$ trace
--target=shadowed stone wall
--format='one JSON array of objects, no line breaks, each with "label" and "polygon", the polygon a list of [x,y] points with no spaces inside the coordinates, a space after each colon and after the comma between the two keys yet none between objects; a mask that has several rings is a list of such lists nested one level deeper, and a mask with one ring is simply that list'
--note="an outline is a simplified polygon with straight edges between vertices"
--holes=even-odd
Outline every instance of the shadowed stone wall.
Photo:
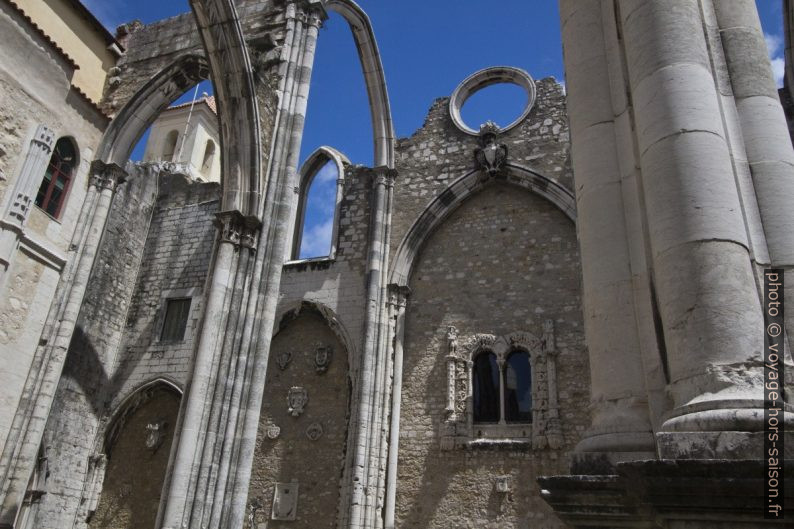
[{"label": "shadowed stone wall", "polygon": [[[255,507],[254,525],[245,527],[259,528],[261,523],[266,522],[269,529],[332,529],[337,527],[340,479],[344,465],[350,395],[348,372],[348,352],[320,315],[310,309],[304,309],[296,318],[288,321],[273,339],[249,493],[249,504]],[[297,483],[299,492],[295,521],[270,521],[272,511],[275,483]],[[295,387],[305,388],[309,399],[302,411],[289,412],[288,393]],[[316,367],[315,354],[318,347],[331,347],[332,357],[326,371],[322,372]],[[308,430],[312,425],[322,428],[317,440],[310,439]],[[274,426],[281,430],[277,435],[267,431]]]},{"label": "shadowed stone wall", "polygon": [[[158,165],[133,166],[129,180],[119,187],[82,310],[75,337],[72,341],[45,439],[50,475],[37,520],[41,527],[73,527],[83,527],[88,516],[91,474],[88,459],[101,454],[101,436],[120,403],[143,384],[157,378],[165,378],[184,386],[189,367],[197,323],[201,316],[203,288],[212,255],[215,233],[213,218],[218,207],[219,185],[191,183],[182,175],[160,174]],[[160,334],[167,297],[192,297],[192,303],[184,341],[160,343]]]},{"label": "shadowed stone wall", "polygon": [[[129,416],[119,430],[115,442],[109,449],[103,492],[96,511],[88,525],[89,529],[150,529],[154,526],[179,407],[180,398],[176,393],[160,388],[151,397]],[[147,425],[163,425],[163,436],[156,440],[149,440]]]}]

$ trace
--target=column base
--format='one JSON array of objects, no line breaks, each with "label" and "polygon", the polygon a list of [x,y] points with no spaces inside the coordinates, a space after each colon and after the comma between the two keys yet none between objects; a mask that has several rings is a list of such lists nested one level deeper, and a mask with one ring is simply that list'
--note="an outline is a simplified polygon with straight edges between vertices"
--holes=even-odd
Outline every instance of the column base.
[{"label": "column base", "polygon": [[542,477],[538,479],[543,498],[564,522],[577,529],[608,527],[687,529],[756,529],[760,527],[784,527],[794,516],[794,460],[784,462],[784,499],[778,503],[787,507],[779,519],[764,519],[770,500],[764,496],[764,461],[760,459],[749,460],[662,460],[636,461],[617,463],[613,474]]},{"label": "column base", "polygon": [[[749,460],[762,457],[764,438],[764,409],[757,407],[744,408],[736,407],[714,408],[712,403],[703,403],[678,409],[663,423],[660,431],[655,434],[660,459],[686,459],[695,460],[702,459]],[[785,437],[786,442],[784,448],[786,458],[794,458],[794,416],[791,405],[786,404],[786,411],[780,411],[779,429],[788,433]],[[704,407],[711,404],[710,408]]]},{"label": "column base", "polygon": [[[759,458],[764,452],[764,432],[724,431],[722,432],[659,432],[656,436],[660,459],[693,460],[711,459],[724,460],[741,460]],[[786,433],[785,437],[784,458],[794,460],[794,428]]]}]

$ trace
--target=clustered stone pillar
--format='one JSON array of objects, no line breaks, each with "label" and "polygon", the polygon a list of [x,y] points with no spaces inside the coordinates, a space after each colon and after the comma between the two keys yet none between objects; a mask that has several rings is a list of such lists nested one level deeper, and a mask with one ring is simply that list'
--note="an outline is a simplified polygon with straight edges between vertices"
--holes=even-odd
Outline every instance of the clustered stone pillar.
[{"label": "clustered stone pillar", "polygon": [[[619,2],[625,47],[628,81],[633,100],[650,251],[670,369],[670,391],[674,405],[661,429],[668,432],[698,432],[694,435],[668,435],[660,437],[660,456],[673,458],[699,455],[691,442],[707,442],[705,431],[760,430],[763,404],[760,385],[762,366],[762,315],[748,247],[748,238],[709,54],[698,0],[676,0],[672,6],[667,2]],[[752,449],[744,456],[753,458]]]},{"label": "clustered stone pillar", "polygon": [[[585,323],[592,375],[593,428],[577,448],[583,452],[657,451],[661,458],[755,458],[758,454],[762,421],[762,315],[755,266],[767,266],[766,246],[776,266],[790,267],[794,243],[794,211],[784,205],[794,190],[794,156],[772,78],[754,3],[687,0],[561,0],[561,13],[583,270]],[[666,368],[668,398],[659,420],[648,422],[649,371],[655,361]],[[647,275],[652,287],[649,304],[657,314],[657,330],[648,333],[646,298],[632,296],[631,279]],[[666,357],[654,359],[641,352],[655,349]],[[656,435],[656,446],[648,442],[651,424]],[[757,228],[759,211],[764,230]],[[635,172],[636,179],[619,177]]]},{"label": "clustered stone pillar", "polygon": [[326,15],[319,1],[290,2],[286,7],[286,37],[281,51],[278,109],[271,138],[272,148],[265,195],[257,213],[263,224],[232,210],[219,215],[220,240],[216,253],[208,299],[182,418],[166,500],[158,526],[167,528],[196,527],[208,528],[243,527],[270,344],[282,270],[287,254],[298,162],[318,30]]},{"label": "clustered stone pillar", "polygon": [[392,283],[389,287],[389,295],[391,311],[390,315],[393,322],[393,385],[389,435],[387,468],[386,477],[384,515],[385,529],[395,529],[395,515],[399,439],[401,408],[401,397],[403,370],[403,346],[405,331],[405,313],[410,290],[407,286],[400,286]]},{"label": "clustered stone pillar", "polygon": [[368,529],[382,526],[383,518],[380,511],[383,506],[386,466],[386,441],[388,434],[388,404],[391,393],[390,374],[392,364],[389,344],[390,324],[387,320],[386,285],[392,196],[396,170],[383,166],[374,169],[373,190],[367,268],[367,293],[365,309],[365,328],[363,352],[358,377],[358,391],[354,416],[351,426],[353,465],[347,479],[347,492],[341,496],[349,505],[348,517],[343,522],[346,527]]},{"label": "clustered stone pillar", "polygon": [[37,347],[14,420],[0,459],[0,477],[2,484],[0,491],[0,527],[12,527],[16,513],[22,501],[28,481],[37,462],[37,456],[71,339],[74,331],[116,188],[128,176],[121,167],[95,160],[91,166],[90,184],[70,248],[69,263],[61,278],[58,292],[63,292],[63,298],[55,300],[51,306],[39,346]]},{"label": "clustered stone pillar", "polygon": [[11,194],[11,198],[0,222],[0,286],[2,286],[27,218],[39,185],[44,175],[51,156],[55,141],[53,132],[47,126],[39,125],[36,130]]}]

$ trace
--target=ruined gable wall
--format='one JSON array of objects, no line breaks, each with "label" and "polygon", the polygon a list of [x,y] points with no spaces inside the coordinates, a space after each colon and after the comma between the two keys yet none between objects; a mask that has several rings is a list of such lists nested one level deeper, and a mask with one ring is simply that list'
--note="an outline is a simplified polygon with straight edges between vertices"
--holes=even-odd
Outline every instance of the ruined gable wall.
[{"label": "ruined gable wall", "polygon": [[[426,206],[455,180],[476,168],[474,151],[479,145],[478,138],[464,133],[455,126],[449,114],[449,97],[434,101],[422,127],[410,137],[398,139],[396,149],[396,167],[399,173],[395,184],[391,234],[391,258],[405,235]],[[569,150],[570,137],[565,109],[564,88],[551,77],[536,81],[537,95],[533,110],[522,123],[498,137],[498,142],[508,146],[508,162],[526,166],[573,191],[573,175],[570,167]]]},{"label": "ruined gable wall", "polygon": [[124,331],[128,304],[134,288],[156,194],[156,180],[143,176],[130,179],[117,190],[78,320],[45,434],[45,443],[50,475],[47,484],[47,493],[44,497],[37,518],[37,527],[52,528],[71,527],[83,493],[84,481],[88,471],[88,457],[93,453],[95,440],[102,418],[110,414],[109,401],[115,359]]},{"label": "ruined gable wall", "polygon": [[[396,513],[397,527],[563,527],[541,499],[535,477],[567,471],[570,454],[588,422],[589,375],[581,310],[581,276],[575,225],[559,208],[538,195],[507,182],[511,178],[491,180],[446,219],[428,239],[415,264],[406,314]],[[442,449],[447,391],[447,327],[457,326],[461,345],[481,332],[500,336],[521,330],[540,337],[545,319],[553,319],[557,338],[557,380],[563,445],[558,449],[485,443],[478,447]],[[448,115],[448,98],[435,101],[423,127],[410,138],[398,140],[391,255],[426,206],[455,180],[477,168],[474,152],[479,140],[458,130]],[[497,142],[508,145],[508,162],[525,166],[573,190],[563,88],[552,79],[537,80],[537,99],[534,109],[520,125],[498,136]],[[510,493],[498,493],[494,486],[499,476],[510,476]]]}]

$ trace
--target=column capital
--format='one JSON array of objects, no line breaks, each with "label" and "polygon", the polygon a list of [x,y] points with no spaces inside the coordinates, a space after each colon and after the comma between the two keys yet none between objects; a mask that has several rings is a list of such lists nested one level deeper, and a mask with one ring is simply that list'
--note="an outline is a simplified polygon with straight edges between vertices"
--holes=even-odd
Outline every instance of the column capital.
[{"label": "column capital", "polygon": [[230,243],[238,246],[252,249],[256,249],[261,222],[253,216],[245,216],[240,212],[236,210],[230,210],[216,214],[216,224],[221,233],[221,241]]},{"label": "column capital", "polygon": [[296,0],[288,4],[286,14],[287,19],[298,19],[313,26],[320,27],[324,21],[328,19],[328,15],[325,6],[325,2],[321,0]]},{"label": "column capital", "polygon": [[380,185],[384,185],[386,187],[393,187],[395,180],[398,175],[398,170],[386,166],[380,166],[372,169],[372,184],[374,188]]},{"label": "column capital", "polygon": [[411,293],[411,289],[407,286],[404,286],[393,283],[388,285],[388,304],[401,308],[405,308],[407,304],[407,300]]},{"label": "column capital", "polygon": [[100,190],[107,189],[114,191],[118,186],[126,181],[128,174],[122,167],[114,163],[106,163],[100,160],[95,160],[91,163],[90,170],[90,178],[89,185],[96,187]]}]

